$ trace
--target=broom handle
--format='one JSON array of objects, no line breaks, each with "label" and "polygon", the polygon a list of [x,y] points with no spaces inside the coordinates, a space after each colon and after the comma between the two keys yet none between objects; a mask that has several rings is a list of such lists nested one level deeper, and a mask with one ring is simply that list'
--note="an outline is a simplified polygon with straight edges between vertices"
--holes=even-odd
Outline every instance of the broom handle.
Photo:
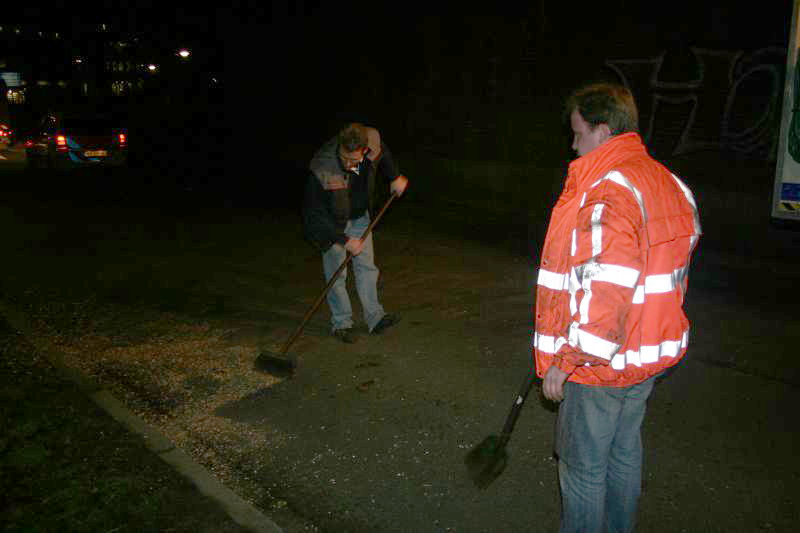
[{"label": "broom handle", "polygon": [[527,374],[521,386],[517,396],[508,415],[501,433],[496,449],[502,449],[508,442],[525,401],[532,387],[535,375],[532,367]]},{"label": "broom handle", "polygon": [[[301,333],[305,325],[317,309],[341,273],[351,261],[354,256],[348,252],[346,258],[329,280],[325,288],[311,307],[307,312],[299,325],[284,344],[279,353],[283,356]],[[374,227],[378,222],[397,195],[393,192],[382,208],[368,226],[360,238],[362,242],[368,237]]]}]

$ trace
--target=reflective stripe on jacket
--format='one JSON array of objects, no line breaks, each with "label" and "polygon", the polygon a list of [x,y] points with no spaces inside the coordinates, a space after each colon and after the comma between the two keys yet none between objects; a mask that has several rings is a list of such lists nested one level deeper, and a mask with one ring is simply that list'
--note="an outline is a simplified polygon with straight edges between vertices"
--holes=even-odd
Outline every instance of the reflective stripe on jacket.
[{"label": "reflective stripe on jacket", "polygon": [[685,353],[688,342],[689,324],[682,307],[687,285],[690,257],[701,232],[697,208],[692,193],[684,183],[648,155],[638,133],[628,133],[614,137],[570,164],[564,188],[553,210],[542,252],[537,287],[533,351],[538,375],[542,378],[552,364],[571,374],[569,381],[590,385],[627,386],[641,382],[677,363]]}]

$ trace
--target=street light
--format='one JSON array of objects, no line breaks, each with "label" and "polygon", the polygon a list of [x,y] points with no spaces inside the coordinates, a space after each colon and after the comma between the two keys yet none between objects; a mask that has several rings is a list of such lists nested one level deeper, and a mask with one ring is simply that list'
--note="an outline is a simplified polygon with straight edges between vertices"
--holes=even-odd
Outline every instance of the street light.
[{"label": "street light", "polygon": [[158,66],[154,64],[148,64],[146,68],[147,68],[147,70],[151,72],[155,72],[158,68]]},{"label": "street light", "polygon": [[191,51],[185,48],[181,48],[183,49],[178,50],[176,54],[177,55],[181,58],[184,59],[188,59],[191,55]]}]

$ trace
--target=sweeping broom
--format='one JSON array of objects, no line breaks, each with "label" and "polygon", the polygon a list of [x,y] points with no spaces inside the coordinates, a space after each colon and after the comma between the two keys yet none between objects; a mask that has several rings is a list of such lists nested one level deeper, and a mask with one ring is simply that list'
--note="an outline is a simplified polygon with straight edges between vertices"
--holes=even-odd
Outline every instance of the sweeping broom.
[{"label": "sweeping broom", "polygon": [[487,437],[480,443],[471,449],[464,459],[469,476],[475,485],[480,489],[485,489],[503,472],[508,460],[506,447],[523,405],[529,393],[535,378],[535,372],[532,367],[528,372],[508,415],[500,435],[491,435]]}]

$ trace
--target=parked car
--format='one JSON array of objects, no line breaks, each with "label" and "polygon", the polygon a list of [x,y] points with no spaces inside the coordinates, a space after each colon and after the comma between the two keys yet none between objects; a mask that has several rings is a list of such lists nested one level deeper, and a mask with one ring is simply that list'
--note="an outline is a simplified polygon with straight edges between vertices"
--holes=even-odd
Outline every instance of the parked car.
[{"label": "parked car", "polygon": [[28,165],[32,167],[42,167],[64,169],[103,165],[121,166],[127,164],[128,140],[127,129],[123,127],[109,115],[95,114],[67,115],[48,112],[33,132],[25,138],[24,144]]},{"label": "parked car", "polygon": [[7,146],[13,144],[14,138],[14,132],[9,125],[4,123],[0,122],[0,147]]}]

